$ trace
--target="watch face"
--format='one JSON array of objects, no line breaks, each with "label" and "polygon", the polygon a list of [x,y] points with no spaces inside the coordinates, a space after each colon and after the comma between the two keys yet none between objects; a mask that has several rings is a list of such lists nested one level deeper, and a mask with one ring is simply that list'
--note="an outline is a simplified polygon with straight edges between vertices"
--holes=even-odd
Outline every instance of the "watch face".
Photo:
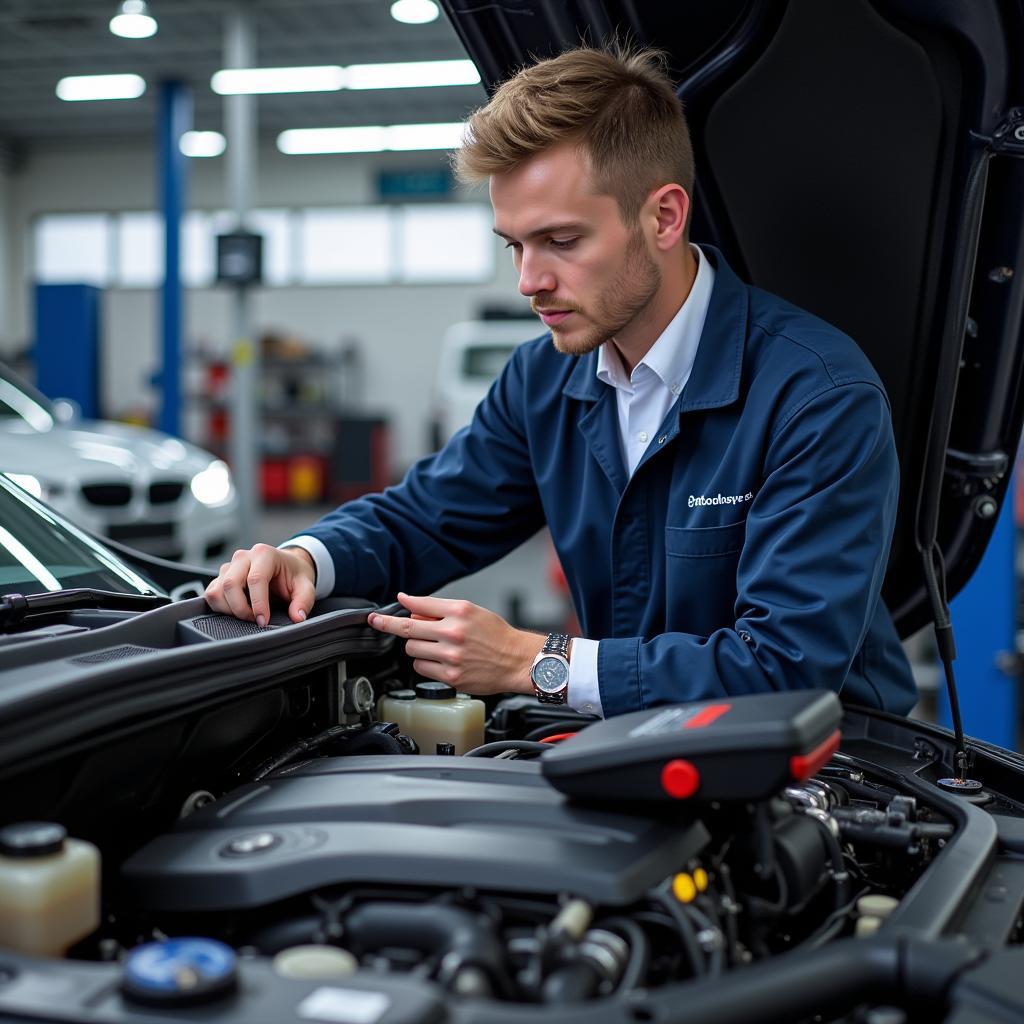
[{"label": "watch face", "polygon": [[568,678],[568,667],[562,659],[552,656],[541,658],[533,668],[532,679],[539,689],[548,693],[553,693],[559,691],[566,685]]}]

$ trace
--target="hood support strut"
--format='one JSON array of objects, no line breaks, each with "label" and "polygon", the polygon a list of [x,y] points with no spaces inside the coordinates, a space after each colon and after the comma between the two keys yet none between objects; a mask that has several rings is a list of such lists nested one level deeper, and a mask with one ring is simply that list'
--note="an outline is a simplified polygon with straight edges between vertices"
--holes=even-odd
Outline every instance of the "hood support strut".
[{"label": "hood support strut", "polygon": [[952,315],[947,318],[941,342],[935,401],[929,429],[925,471],[916,509],[915,543],[922,560],[925,585],[931,606],[935,637],[945,676],[955,736],[955,784],[966,783],[967,755],[953,667],[956,649],[947,597],[944,561],[937,539],[940,496],[947,468],[947,451],[979,242],[990,159],[995,155],[1024,156],[1024,108],[1012,108],[990,137],[972,131],[970,135],[977,148],[970,163],[953,257],[950,294],[953,298]]}]

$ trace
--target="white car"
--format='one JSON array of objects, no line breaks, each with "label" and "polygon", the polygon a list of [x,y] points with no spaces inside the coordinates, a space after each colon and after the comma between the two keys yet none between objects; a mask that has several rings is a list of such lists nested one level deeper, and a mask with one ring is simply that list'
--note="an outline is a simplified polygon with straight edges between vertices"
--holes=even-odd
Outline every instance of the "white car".
[{"label": "white car", "polygon": [[238,500],[228,467],[208,452],[158,431],[106,421],[78,421],[71,402],[53,402],[0,364],[0,471],[81,527],[156,556],[196,564],[219,561],[234,547]]},{"label": "white car", "polygon": [[439,448],[458,430],[470,423],[476,407],[485,395],[516,347],[522,342],[538,336],[544,330],[535,317],[518,319],[486,320],[456,323],[445,332],[439,354],[435,387],[435,408],[433,417],[434,447]]}]

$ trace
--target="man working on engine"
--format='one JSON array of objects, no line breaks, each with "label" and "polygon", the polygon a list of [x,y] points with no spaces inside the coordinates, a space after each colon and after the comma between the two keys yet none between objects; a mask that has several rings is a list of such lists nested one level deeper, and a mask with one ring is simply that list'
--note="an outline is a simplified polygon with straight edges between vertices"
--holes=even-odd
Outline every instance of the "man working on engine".
[{"label": "man working on engine", "polygon": [[[235,554],[206,592],[212,608],[264,624],[271,593],[286,600],[292,620],[303,620],[317,598],[338,592],[388,603],[396,593],[413,618],[371,615],[372,627],[403,637],[417,672],[471,693],[523,692],[608,716],[658,704],[753,692],[817,687],[841,689],[844,699],[906,713],[915,701],[911,673],[880,593],[896,512],[898,475],[888,402],[871,365],[851,340],[815,317],[739,281],[717,250],[688,243],[694,161],[681,106],[657,55],[580,49],[525,68],[473,115],[455,166],[463,181],[489,181],[495,231],[511,248],[521,287],[550,332],[518,349],[467,427],[440,452],[418,462],[396,488],[346,504],[281,549],[261,545]],[[548,638],[513,628],[496,614],[466,602],[420,596],[499,559],[546,524],[568,577],[584,638]]]}]

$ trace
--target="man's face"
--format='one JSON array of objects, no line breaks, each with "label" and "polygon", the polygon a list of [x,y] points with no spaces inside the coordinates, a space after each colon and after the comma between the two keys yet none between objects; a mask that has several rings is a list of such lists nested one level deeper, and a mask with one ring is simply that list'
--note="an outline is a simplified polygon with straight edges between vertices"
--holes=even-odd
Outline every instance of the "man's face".
[{"label": "man's face", "polygon": [[660,287],[662,277],[638,225],[629,229],[622,221],[616,198],[594,193],[583,155],[570,145],[560,145],[540,154],[516,170],[491,177],[490,194],[495,216],[495,230],[512,248],[514,265],[520,276],[519,291],[531,299],[531,306],[550,330],[557,350],[568,354],[583,355],[619,334],[644,311]]}]

